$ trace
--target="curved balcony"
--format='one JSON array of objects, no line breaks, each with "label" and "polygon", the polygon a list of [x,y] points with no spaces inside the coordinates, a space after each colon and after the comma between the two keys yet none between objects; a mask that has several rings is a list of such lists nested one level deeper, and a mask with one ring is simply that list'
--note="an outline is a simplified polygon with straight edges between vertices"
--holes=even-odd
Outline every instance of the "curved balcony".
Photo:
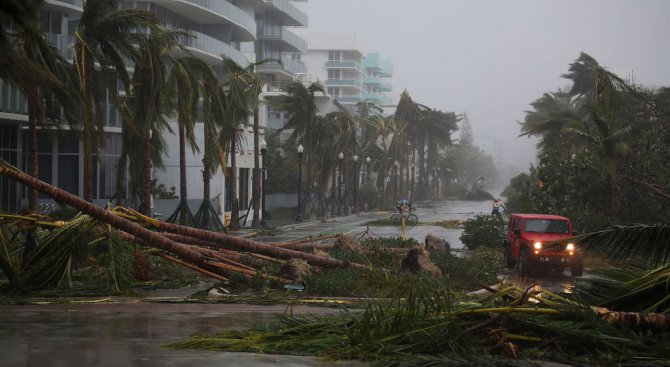
[{"label": "curved balcony", "polygon": [[283,47],[287,48],[286,52],[299,52],[303,53],[307,52],[307,41],[301,37],[290,31],[284,27],[282,27],[275,31],[271,33],[265,32],[261,32],[258,36],[258,40],[263,41],[277,42],[281,43]]},{"label": "curved balcony", "polygon": [[179,42],[180,43],[196,55],[201,56],[210,64],[219,64],[221,61],[221,54],[229,57],[238,64],[243,67],[249,66],[249,61],[239,50],[228,44],[205,34],[199,32],[189,31],[194,37],[180,37]]},{"label": "curved balcony", "polygon": [[267,7],[265,8],[268,10],[273,11],[279,16],[281,21],[283,25],[288,26],[307,26],[308,18],[307,14],[306,14],[300,10],[287,0],[264,0]]},{"label": "curved balcony", "polygon": [[48,8],[56,9],[61,12],[68,15],[72,19],[77,19],[83,12],[83,0],[45,0],[45,3]]},{"label": "curved balcony", "polygon": [[236,42],[248,42],[255,41],[256,37],[256,23],[253,15],[246,12],[229,2],[224,0],[154,0],[154,2],[182,16],[202,24],[229,24],[233,25],[234,38]]}]

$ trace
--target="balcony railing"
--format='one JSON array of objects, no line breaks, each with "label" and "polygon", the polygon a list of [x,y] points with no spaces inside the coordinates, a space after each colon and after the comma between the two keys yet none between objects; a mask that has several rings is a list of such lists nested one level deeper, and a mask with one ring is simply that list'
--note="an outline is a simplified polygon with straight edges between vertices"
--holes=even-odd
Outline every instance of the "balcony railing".
[{"label": "balcony railing", "polygon": [[353,60],[330,60],[326,62],[326,68],[352,68],[359,71],[361,70],[361,64]]},{"label": "balcony railing", "polygon": [[209,54],[214,57],[219,59],[221,55],[229,56],[234,61],[241,66],[246,67],[249,63],[248,59],[238,50],[234,47],[224,42],[207,35],[199,32],[189,31],[194,37],[180,37],[179,42],[186,47]]},{"label": "balcony railing", "polygon": [[250,34],[255,35],[256,33],[256,23],[254,17],[226,0],[172,0],[182,2],[191,3],[215,13],[226,19],[231,21],[246,29]]},{"label": "balcony railing", "polygon": [[46,3],[56,4],[60,3],[64,3],[68,4],[73,5],[76,7],[83,8],[83,0],[46,0]]},{"label": "balcony railing", "polygon": [[281,27],[278,34],[276,33],[270,33],[266,31],[260,31],[258,35],[258,40],[273,40],[282,41],[294,49],[292,51],[305,53],[307,50],[307,41],[285,28]]},{"label": "balcony railing", "polygon": [[325,83],[326,86],[331,86],[350,87],[354,87],[361,88],[361,82],[357,79],[327,79]]},{"label": "balcony railing", "polygon": [[287,0],[265,0],[266,4],[285,14],[294,21],[290,24],[285,25],[298,26],[307,26],[308,18],[307,14],[303,12],[297,8],[291,3]]}]

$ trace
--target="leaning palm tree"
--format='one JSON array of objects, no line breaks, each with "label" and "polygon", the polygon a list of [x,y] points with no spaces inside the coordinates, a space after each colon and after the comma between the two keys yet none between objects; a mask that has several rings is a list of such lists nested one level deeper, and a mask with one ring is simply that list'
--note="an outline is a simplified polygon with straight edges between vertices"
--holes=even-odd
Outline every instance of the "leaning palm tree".
[{"label": "leaning palm tree", "polygon": [[149,12],[137,9],[116,9],[120,0],[86,0],[83,6],[83,12],[74,35],[73,59],[83,97],[82,118],[81,126],[84,155],[84,199],[91,202],[93,198],[93,180],[94,160],[102,143],[101,133],[103,122],[100,105],[102,98],[99,91],[104,91],[105,86],[116,83],[118,78],[128,87],[130,83],[125,61],[137,59],[138,45],[149,36],[146,30],[157,31],[160,24],[159,20]]},{"label": "leaning palm tree", "polygon": [[203,200],[195,216],[196,223],[199,228],[207,229],[226,230],[216,215],[216,211],[212,207],[211,202],[210,183],[212,175],[221,167],[225,167],[225,156],[229,142],[224,132],[228,130],[226,117],[228,104],[219,79],[214,75],[205,72],[202,76],[202,99],[204,142],[202,163],[203,161]]},{"label": "leaning palm tree", "polygon": [[[28,173],[34,177],[38,177],[37,140],[37,132],[39,127],[49,125],[46,121],[58,123],[60,119],[60,114],[58,110],[62,107],[66,117],[70,121],[76,121],[75,111],[79,98],[73,82],[74,78],[73,68],[47,40],[45,36],[39,29],[37,16],[43,1],[27,1],[22,5],[9,3],[3,6],[9,8],[18,13],[17,23],[23,25],[14,36],[11,43],[5,36],[3,28],[1,43],[5,44],[0,61],[1,71],[0,76],[16,86],[28,99]],[[28,213],[37,213],[37,190],[28,188]],[[29,253],[35,246],[35,232],[33,228],[27,231],[25,252]]]},{"label": "leaning palm tree", "polygon": [[267,102],[276,110],[288,112],[289,117],[285,126],[280,129],[280,131],[293,130],[287,141],[290,145],[297,146],[300,140],[304,146],[305,177],[312,178],[313,163],[318,158],[313,154],[317,150],[312,137],[315,133],[314,124],[318,110],[316,103],[316,93],[325,93],[323,86],[317,81],[306,86],[301,82],[296,81],[289,84],[286,95],[268,97]]},{"label": "leaning palm tree", "polygon": [[257,66],[272,61],[271,59],[265,59],[252,63],[245,67],[241,66],[231,59],[223,56],[223,67],[224,71],[227,75],[227,81],[226,83],[228,98],[231,104],[239,110],[239,119],[245,118],[245,111],[250,111],[253,115],[253,134],[254,166],[252,198],[254,212],[253,216],[252,225],[254,227],[258,226],[260,222],[260,189],[259,130],[259,120],[258,109],[260,101],[259,97],[262,91],[262,82],[258,76],[254,71]]},{"label": "leaning palm tree", "polygon": [[559,145],[567,143],[575,150],[585,149],[590,151],[600,158],[604,174],[607,179],[607,189],[605,199],[610,212],[614,207],[615,186],[617,179],[619,162],[629,149],[628,128],[619,122],[617,117],[621,111],[630,110],[641,97],[619,77],[603,68],[589,55],[583,53],[570,67],[570,72],[562,76],[573,81],[572,89],[566,94],[561,92],[544,95],[533,103],[534,111],[528,112],[521,128],[521,135],[532,135],[541,137],[540,147],[545,150],[553,148],[564,149]]},{"label": "leaning palm tree", "polygon": [[179,147],[180,187],[180,202],[175,211],[169,218],[169,222],[178,222],[182,225],[194,225],[195,221],[188,205],[186,163],[186,150],[187,144],[191,149],[192,153],[196,154],[200,152],[194,132],[200,97],[204,94],[202,90],[201,75],[208,74],[212,79],[216,76],[210,65],[199,59],[190,55],[180,58],[171,64],[168,72],[165,98],[172,107],[176,110],[177,116]]},{"label": "leaning palm tree", "polygon": [[138,134],[130,134],[129,147],[140,147],[139,154],[130,155],[131,178],[136,184],[141,193],[141,206],[143,214],[151,216],[152,174],[153,166],[162,166],[162,158],[167,149],[162,133],[166,130],[172,132],[165,118],[168,112],[163,102],[166,88],[167,64],[170,54],[177,46],[177,38],[182,32],[155,30],[150,32],[148,38],[139,44],[139,57],[135,60],[131,91],[126,100],[131,107]]}]

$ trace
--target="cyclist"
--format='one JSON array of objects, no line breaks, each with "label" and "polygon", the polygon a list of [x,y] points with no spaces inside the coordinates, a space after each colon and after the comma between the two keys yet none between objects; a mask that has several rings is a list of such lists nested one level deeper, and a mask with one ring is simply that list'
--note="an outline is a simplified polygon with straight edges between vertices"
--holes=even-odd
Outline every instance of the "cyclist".
[{"label": "cyclist", "polygon": [[412,204],[409,200],[403,199],[401,200],[399,200],[395,207],[400,212],[398,213],[402,216],[404,211],[406,210],[408,211],[411,209],[412,205]]}]

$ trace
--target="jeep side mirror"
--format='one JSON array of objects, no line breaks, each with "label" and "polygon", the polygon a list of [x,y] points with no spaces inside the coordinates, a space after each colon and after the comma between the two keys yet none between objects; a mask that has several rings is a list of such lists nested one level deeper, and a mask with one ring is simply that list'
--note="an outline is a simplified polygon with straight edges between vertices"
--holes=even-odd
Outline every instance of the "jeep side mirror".
[{"label": "jeep side mirror", "polygon": [[520,235],[521,233],[519,229],[514,229],[513,232],[515,235]]}]

